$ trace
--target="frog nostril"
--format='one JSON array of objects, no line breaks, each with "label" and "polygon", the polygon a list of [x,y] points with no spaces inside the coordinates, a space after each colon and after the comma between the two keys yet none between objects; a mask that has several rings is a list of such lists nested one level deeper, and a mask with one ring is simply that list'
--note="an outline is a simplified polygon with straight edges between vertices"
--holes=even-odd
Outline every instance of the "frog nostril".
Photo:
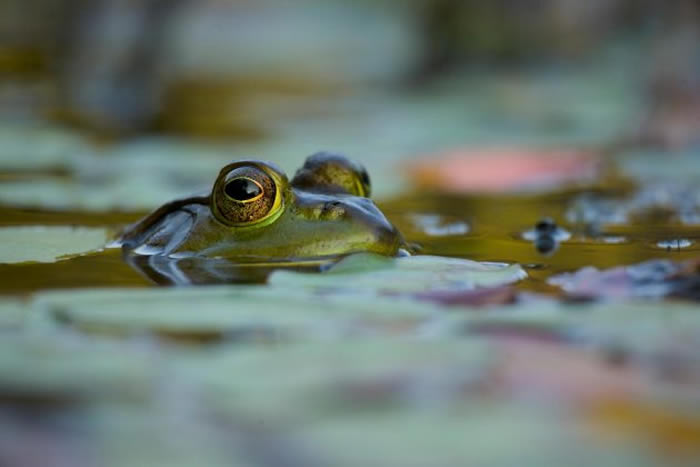
[{"label": "frog nostril", "polygon": [[338,201],[330,201],[323,203],[323,210],[342,209],[342,203]]},{"label": "frog nostril", "polygon": [[320,215],[324,219],[338,219],[346,214],[346,210],[342,203],[338,201],[328,201],[323,204]]}]

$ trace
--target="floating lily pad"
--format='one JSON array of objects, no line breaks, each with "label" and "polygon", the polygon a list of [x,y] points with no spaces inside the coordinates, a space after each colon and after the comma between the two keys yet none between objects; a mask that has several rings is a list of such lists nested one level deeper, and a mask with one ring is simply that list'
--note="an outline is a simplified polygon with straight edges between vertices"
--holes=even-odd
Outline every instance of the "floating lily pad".
[{"label": "floating lily pad", "polygon": [[622,352],[628,362],[642,363],[646,370],[653,369],[661,374],[667,370],[684,371],[696,375],[689,378],[700,382],[700,362],[696,357],[700,349],[700,343],[693,337],[700,332],[700,323],[697,306],[687,303],[613,302],[590,304],[562,304],[555,301],[536,300],[516,307],[501,308],[489,313],[461,314],[446,315],[446,320],[452,320],[451,324],[443,323],[443,331],[466,335],[502,337],[548,344],[557,343],[585,350],[593,349],[601,359],[618,358]]},{"label": "floating lily pad", "polygon": [[15,337],[3,339],[0,345],[0,394],[5,398],[30,401],[71,402],[87,398],[135,400],[150,397],[150,387],[152,375],[149,360],[140,354],[117,349],[112,345],[93,344],[87,345],[62,339],[34,336],[26,338]]},{"label": "floating lily pad", "polygon": [[[678,390],[691,395],[699,380],[697,334],[700,330],[696,307],[685,304],[618,303],[566,305],[542,299],[481,313],[446,313],[427,305],[384,296],[319,295],[315,289],[278,290],[273,287],[229,286],[143,290],[113,289],[40,293],[29,311],[37,318],[27,323],[29,330],[47,324],[40,315],[58,316],[79,331],[92,326],[136,331],[161,330],[176,332],[224,330],[233,334],[267,328],[255,345],[221,345],[206,347],[158,347],[168,370],[167,390],[178,395],[184,386],[195,389],[197,406],[220,422],[231,421],[237,434],[264,436],[268,447],[281,439],[295,447],[324,446],[304,453],[322,462],[337,465],[373,464],[377,452],[385,464],[405,465],[407,457],[419,459],[427,451],[450,457],[444,464],[473,459],[495,460],[507,466],[510,452],[503,452],[500,434],[526,440],[535,453],[551,460],[585,447],[603,465],[619,465],[621,457],[650,459],[648,452],[618,445],[613,449],[580,434],[581,425],[599,417],[598,408],[613,396],[623,401],[643,398],[644,406],[658,414],[668,399],[679,405]],[[621,418],[618,434],[634,440],[660,431],[651,422],[632,427]],[[66,372],[80,383],[70,387],[81,397],[98,398],[94,393],[81,393],[85,376],[57,367],[43,373]],[[86,353],[96,353],[95,363],[105,356],[97,339],[89,345],[76,346]],[[354,264],[346,263],[347,270],[329,274],[353,278],[359,257]],[[346,451],[357,444],[375,447],[366,454]],[[118,356],[145,364],[141,354]],[[164,428],[159,431],[167,441],[178,437]],[[696,424],[693,411],[685,411],[683,419]],[[48,348],[56,337],[43,332]],[[435,425],[450,429],[432,436]],[[113,414],[103,420],[107,427],[114,423]],[[199,421],[187,414],[187,427]],[[65,389],[48,384],[54,394]],[[173,408],[180,406],[181,399],[174,397]],[[115,394],[105,391],[102,397],[112,399]],[[400,448],[408,440],[414,448]],[[541,404],[556,399],[557,405]],[[122,369],[113,373],[125,378]],[[536,410],[528,403],[537,400]],[[60,351],[55,358],[68,357]]]},{"label": "floating lily pad", "polygon": [[173,289],[101,289],[39,293],[33,305],[34,309],[48,314],[49,318],[84,331],[116,335],[140,333],[154,333],[167,337],[201,340],[242,340],[277,341],[291,339],[337,337],[378,332],[412,334],[437,311],[434,307],[405,300],[399,308],[395,299],[360,296],[353,298],[315,295],[306,290],[292,291],[284,289],[249,286],[231,287],[204,287]]},{"label": "floating lily pad", "polygon": [[[185,402],[174,397],[166,391],[160,394],[159,402],[148,406],[133,404],[104,404],[89,411],[78,434],[81,441],[87,441],[91,453],[98,452],[99,465],[126,466],[145,465],[159,467],[191,467],[197,465],[255,467],[261,464],[250,459],[259,456],[259,443],[276,447],[276,439],[267,439],[266,433],[251,427],[220,419],[214,420],[199,412],[197,403],[191,399]],[[166,384],[176,393],[179,389],[179,381],[171,380]],[[84,458],[76,465],[84,465]]]},{"label": "floating lily pad", "polygon": [[[518,265],[483,263],[461,259],[433,256],[415,256],[399,258],[382,263],[383,267],[377,268],[375,260],[371,259],[371,265],[364,270],[355,263],[371,256],[348,257],[320,276],[280,270],[273,273],[268,282],[274,287],[298,288],[303,287],[315,290],[332,290],[338,292],[385,294],[393,294],[439,290],[471,290],[477,287],[496,286],[516,282],[526,277],[526,272]],[[348,262],[353,262],[350,273],[347,268]]]},{"label": "floating lily pad", "polygon": [[[340,418],[322,420],[301,428],[297,433],[306,444],[317,446],[324,459],[331,459],[327,464],[343,467],[362,465],[375,467],[386,466],[428,465],[435,466],[473,465],[507,466],[518,465],[525,459],[528,464],[543,466],[570,465],[572,459],[583,459],[598,466],[615,467],[656,465],[650,456],[639,451],[612,449],[585,436],[577,425],[553,413],[503,402],[482,401],[446,410],[423,410],[350,414]],[[363,446],[353,450],[352,446]]]},{"label": "floating lily pad", "polygon": [[8,182],[0,185],[0,202],[8,205],[31,208],[40,208],[56,210],[70,210],[103,211],[112,209],[133,210],[147,210],[155,205],[188,193],[175,193],[161,182],[151,177],[134,176],[130,178],[107,180],[102,180],[99,187],[84,184],[79,181],[59,180],[32,180]]},{"label": "floating lily pad", "polygon": [[13,226],[0,228],[0,263],[45,262],[53,262],[71,256],[96,250],[105,245],[108,237],[105,229],[67,226]]},{"label": "floating lily pad", "polygon": [[50,170],[57,169],[70,170],[90,157],[90,146],[84,138],[73,132],[53,127],[10,125],[0,125],[0,170]]},{"label": "floating lily pad", "polygon": [[[525,276],[521,267],[425,256],[394,259],[368,254],[347,257],[325,273],[309,274],[280,271],[274,273],[270,286],[202,287],[197,288],[125,290],[115,289],[47,292],[38,294],[33,307],[47,313],[53,319],[85,331],[115,334],[153,332],[166,336],[202,339],[250,338],[279,340],[287,338],[354,335],[380,332],[406,334],[418,333],[440,309],[435,303],[444,303],[443,294],[458,293],[517,281]],[[510,291],[487,299],[463,300],[451,304],[472,305],[502,303],[514,299]],[[415,295],[419,292],[437,292],[436,297]]]},{"label": "floating lily pad", "polygon": [[[471,387],[481,381],[490,364],[491,348],[484,340],[445,339],[440,341],[391,338],[387,336],[380,338],[369,338],[339,341],[330,346],[325,342],[291,344],[281,348],[222,349],[205,355],[194,355],[183,360],[183,369],[188,378],[200,382],[208,405],[220,411],[288,422],[308,420],[361,410],[374,410],[408,408],[418,403],[449,405],[457,403],[466,397],[470,389],[478,393],[478,387]],[[242,375],[236,379],[230,375]]]},{"label": "floating lily pad", "polygon": [[8,329],[20,328],[24,322],[29,308],[24,301],[6,299],[1,301],[0,302],[0,330],[4,329]]},{"label": "floating lily pad", "polygon": [[[578,436],[574,419],[542,406],[536,411],[514,404],[509,394],[528,395],[527,382],[513,378],[499,383],[508,354],[499,344],[481,339],[459,340],[409,340],[375,339],[336,343],[332,347],[325,344],[303,344],[282,348],[225,350],[184,359],[184,372],[191,381],[201,381],[204,401],[210,410],[233,417],[256,420],[266,426],[286,427],[310,445],[326,447],[315,451],[327,462],[337,465],[375,465],[406,465],[409,459],[431,459],[439,465],[459,464],[477,458],[485,462],[500,459],[496,464],[509,465],[506,459],[513,454],[502,451],[502,438],[507,432],[517,439],[528,438],[528,448],[550,459],[558,455],[565,456],[584,445],[602,455],[606,450]],[[374,446],[370,451],[358,453],[347,452],[347,446]],[[609,454],[605,465],[619,465],[620,459]],[[555,392],[547,380],[544,387],[548,397]],[[635,451],[627,450],[622,455],[636,456]],[[553,435],[562,442],[551,443]],[[404,446],[407,441],[417,450]],[[232,374],[250,377],[231,378]],[[443,455],[450,459],[440,463]],[[435,432],[434,426],[445,428]]]}]

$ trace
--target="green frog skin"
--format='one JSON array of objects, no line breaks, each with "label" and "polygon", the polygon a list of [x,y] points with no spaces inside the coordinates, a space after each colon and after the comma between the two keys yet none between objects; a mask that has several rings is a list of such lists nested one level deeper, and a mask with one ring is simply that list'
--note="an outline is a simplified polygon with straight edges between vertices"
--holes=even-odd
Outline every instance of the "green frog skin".
[{"label": "green frog skin", "polygon": [[125,230],[118,242],[126,253],[150,256],[217,258],[239,263],[290,261],[303,261],[361,252],[371,252],[388,256],[397,256],[405,245],[402,236],[370,199],[370,179],[362,166],[340,155],[329,153],[318,153],[309,157],[290,182],[285,174],[273,164],[254,160],[237,161],[222,168],[209,195],[192,197],[167,203]]}]

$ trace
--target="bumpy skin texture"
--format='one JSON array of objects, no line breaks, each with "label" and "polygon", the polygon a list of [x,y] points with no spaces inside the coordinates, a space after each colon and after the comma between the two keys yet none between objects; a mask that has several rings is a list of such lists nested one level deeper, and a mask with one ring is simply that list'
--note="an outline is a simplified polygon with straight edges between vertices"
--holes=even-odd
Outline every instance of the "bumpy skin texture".
[{"label": "bumpy skin texture", "polygon": [[369,175],[363,166],[339,154],[327,152],[318,152],[308,157],[302,167],[296,173],[292,181],[292,185],[303,190],[325,193],[341,193],[364,197],[370,197],[371,191]]},{"label": "bumpy skin texture", "polygon": [[[366,251],[392,256],[397,254],[404,243],[401,235],[367,196],[370,190],[368,177],[363,167],[336,154],[320,153],[310,157],[289,184],[285,174],[274,165],[257,161],[241,161],[230,164],[222,169],[210,195],[189,198],[168,203],[125,231],[120,240],[123,250],[138,255],[159,255],[175,257],[192,256],[229,259],[238,262],[300,260]],[[240,186],[251,188],[249,192],[241,191]]]}]

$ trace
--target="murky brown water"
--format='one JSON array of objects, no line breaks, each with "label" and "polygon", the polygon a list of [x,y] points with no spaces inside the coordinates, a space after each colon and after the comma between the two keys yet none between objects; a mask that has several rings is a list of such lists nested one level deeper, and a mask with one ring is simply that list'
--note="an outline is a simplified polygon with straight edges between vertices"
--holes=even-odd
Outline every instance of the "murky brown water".
[{"label": "murky brown water", "polygon": [[[581,190],[541,195],[450,195],[413,193],[380,203],[380,207],[405,235],[408,241],[419,246],[419,253],[464,258],[478,261],[520,263],[528,270],[529,277],[518,285],[523,289],[556,294],[557,289],[547,284],[546,279],[553,274],[589,266],[604,268],[632,264],[655,258],[682,260],[697,256],[699,251],[700,227],[664,222],[634,223],[604,227],[594,235],[587,232],[585,226],[564,223],[566,209]],[[50,263],[0,264],[0,294],[23,294],[42,289],[115,286],[146,287],[155,284],[124,261],[119,249],[107,249],[101,252]],[[28,210],[5,207],[0,209],[0,225],[71,225],[106,226],[116,233],[122,225],[138,220],[144,213],[95,213]],[[553,218],[572,234],[553,254],[545,255],[539,253],[532,242],[522,238],[522,233],[532,227],[536,221],[546,216]],[[261,281],[265,272],[254,268],[237,272],[231,282]],[[658,247],[658,242],[666,240],[671,244],[670,248]]]}]

